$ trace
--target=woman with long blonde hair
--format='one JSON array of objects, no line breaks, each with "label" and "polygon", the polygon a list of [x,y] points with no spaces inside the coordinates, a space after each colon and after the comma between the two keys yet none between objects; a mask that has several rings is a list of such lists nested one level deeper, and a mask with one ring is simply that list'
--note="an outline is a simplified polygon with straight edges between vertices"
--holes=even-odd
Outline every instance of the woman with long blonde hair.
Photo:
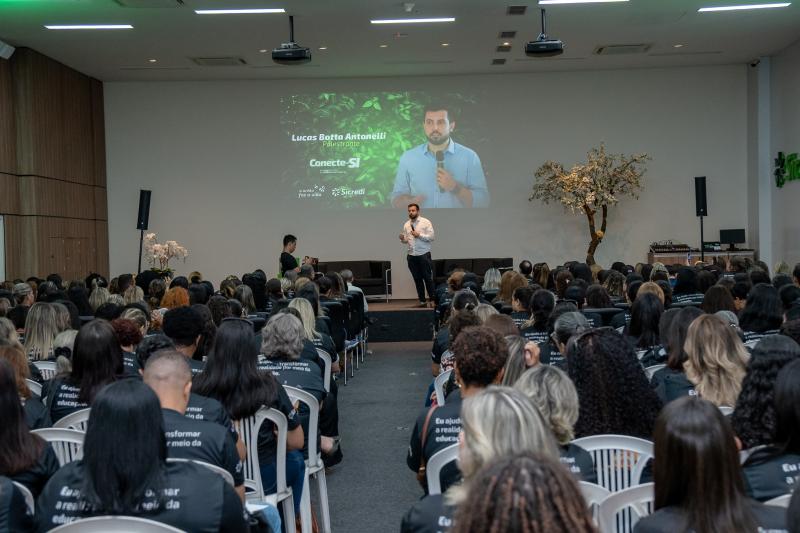
[{"label": "woman with long blonde hair", "polygon": [[24,348],[29,359],[43,361],[53,359],[53,341],[60,331],[57,310],[53,304],[37,302],[29,310],[25,323],[25,331]]},{"label": "woman with long blonde hair", "polygon": [[687,379],[693,384],[699,396],[719,406],[734,406],[739,394],[749,358],[747,350],[734,329],[718,316],[706,314],[698,317],[689,326],[684,348],[688,357],[684,367]]}]

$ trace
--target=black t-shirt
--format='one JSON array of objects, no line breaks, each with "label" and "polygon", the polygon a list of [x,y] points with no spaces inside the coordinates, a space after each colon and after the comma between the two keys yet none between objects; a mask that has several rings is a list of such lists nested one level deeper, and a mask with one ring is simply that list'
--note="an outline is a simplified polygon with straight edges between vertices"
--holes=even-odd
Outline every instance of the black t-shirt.
[{"label": "black t-shirt", "polygon": [[338,359],[338,354],[335,347],[335,344],[330,336],[320,332],[320,336],[311,340],[311,341],[315,348],[321,349],[327,353],[331,358],[332,362],[336,362]]},{"label": "black t-shirt", "polygon": [[200,373],[204,370],[205,363],[203,361],[187,358],[187,362],[189,363],[190,369],[193,377]]},{"label": "black t-shirt", "polygon": [[672,299],[673,303],[680,303],[682,304],[687,303],[698,304],[702,304],[704,297],[703,293],[696,292],[694,293],[689,293],[677,294],[673,293]]},{"label": "black t-shirt", "polygon": [[558,349],[552,342],[548,341],[539,344],[540,354],[540,363],[554,366],[562,370],[566,371],[567,367],[567,363],[565,358]]},{"label": "black t-shirt", "polygon": [[310,393],[322,404],[326,394],[323,379],[319,372],[319,368],[311,361],[304,359],[295,360],[275,359],[265,359],[259,361],[258,366],[258,370],[263,372],[270,371],[278,382],[282,384],[304,390]]},{"label": "black t-shirt", "polygon": [[[436,406],[429,419],[423,450],[421,437],[429,409],[424,410],[417,419],[410,442],[407,459],[407,464],[412,471],[418,471],[423,456],[426,462],[437,452],[449,446],[458,442],[458,436],[461,429],[461,422],[460,413],[462,404],[460,395],[451,395],[444,406]],[[443,491],[460,479],[461,475],[455,462],[444,466],[440,474]]]},{"label": "black t-shirt", "polygon": [[455,509],[452,506],[446,505],[443,494],[426,496],[414,504],[404,516],[401,525],[401,533],[445,533],[450,530]]},{"label": "black t-shirt", "polygon": [[220,402],[215,399],[193,393],[191,393],[186,411],[184,416],[195,420],[212,422],[220,425],[227,429],[234,437],[235,442],[238,438],[237,433],[229,415]]},{"label": "black t-shirt", "polygon": [[324,371],[325,365],[321,358],[320,358],[315,345],[308,339],[303,339],[303,348],[300,354],[300,358],[315,363],[321,376],[324,376]]},{"label": "black t-shirt", "polygon": [[[319,333],[324,334],[330,336],[331,332],[329,327],[328,322],[325,318],[321,317],[317,317],[315,320],[315,328]],[[333,345],[334,352],[336,351],[335,344]],[[331,354],[333,358],[333,356],[335,355]]]},{"label": "black t-shirt", "polygon": [[[660,509],[652,514],[639,520],[634,529],[634,533],[669,533],[682,532],[686,530],[686,516],[684,510],[678,507],[671,506]],[[749,500],[750,507],[760,532],[767,533],[780,533],[787,532],[786,525],[786,509],[767,506],[753,500]]]},{"label": "black t-shirt", "polygon": [[656,393],[664,404],[680,398],[684,396],[696,396],[697,394],[693,384],[687,379],[685,373],[666,367],[655,372],[651,381],[651,385]]},{"label": "black t-shirt", "polygon": [[434,339],[433,343],[431,357],[432,355],[432,361],[438,365],[441,364],[441,358],[449,346],[449,330],[448,326],[442,326],[437,333]]},{"label": "black t-shirt", "polygon": [[530,320],[530,312],[511,312],[510,316],[518,328],[521,328],[523,324]]},{"label": "black t-shirt", "polygon": [[41,493],[46,483],[60,467],[57,457],[52,447],[49,443],[45,443],[38,459],[31,467],[24,471],[7,476],[12,480],[26,486],[31,492],[35,499]]},{"label": "black t-shirt", "polygon": [[[136,516],[164,523],[185,531],[198,532],[247,532],[240,498],[233,489],[223,478],[198,464],[182,463],[166,463],[161,502],[156,497],[146,497],[140,507],[154,509]],[[82,498],[81,491],[84,480],[84,470],[83,461],[76,461],[66,465],[53,476],[37,502],[36,516],[39,531],[48,531],[54,527],[86,517],[102,515]]]},{"label": "black t-shirt", "polygon": [[11,480],[5,477],[0,476],[0,531],[7,531],[16,533],[34,531],[35,524],[32,514],[30,516],[24,496],[20,490],[14,486]]},{"label": "black t-shirt", "polygon": [[165,436],[167,443],[167,452],[169,457],[184,459],[199,460],[225,469],[233,476],[235,486],[243,485],[244,481],[243,467],[236,448],[236,442],[232,434],[220,425],[210,422],[194,420],[169,409],[162,409],[164,417]]},{"label": "black t-shirt", "polygon": [[590,311],[581,311],[582,313],[589,323],[591,327],[599,327],[603,326],[603,320],[602,316],[598,313],[594,313]]},{"label": "black t-shirt", "polygon": [[778,450],[772,447],[765,447],[758,449],[751,454],[742,466],[745,483],[746,491],[749,496],[760,501],[765,501],[792,492],[800,482],[800,454],[780,454]]},{"label": "black t-shirt", "polygon": [[577,445],[570,443],[568,445],[559,447],[560,455],[560,462],[564,465],[581,481],[585,481],[597,484],[597,476],[593,461],[591,454],[584,449]]},{"label": "black t-shirt", "polygon": [[625,310],[624,312],[618,313],[612,317],[610,322],[610,326],[616,329],[623,327],[627,327],[629,324],[631,319],[631,315],[629,310]]},{"label": "black t-shirt", "polygon": [[549,331],[545,328],[539,328],[532,326],[521,329],[520,334],[528,341],[540,344],[548,341],[549,337]]},{"label": "black t-shirt", "polygon": [[52,389],[49,393],[52,398],[48,400],[50,407],[50,417],[53,424],[65,416],[75,412],[89,407],[90,405],[79,400],[80,388],[72,385],[62,380],[57,380],[52,384]]},{"label": "black t-shirt", "polygon": [[30,398],[23,400],[23,404],[25,419],[30,430],[47,428],[52,425],[49,412],[41,400],[33,394]]},{"label": "black t-shirt", "polygon": [[776,330],[768,330],[764,332],[759,333],[754,331],[743,331],[743,342],[747,348],[752,350],[758,343],[761,339],[767,336],[779,334],[779,330],[775,329]]},{"label": "black t-shirt", "polygon": [[135,353],[123,352],[123,358],[124,374],[132,376],[140,376],[141,367]]},{"label": "black t-shirt", "polygon": [[280,256],[280,267],[282,276],[287,271],[295,269],[299,266],[296,258],[289,253],[284,251]]}]

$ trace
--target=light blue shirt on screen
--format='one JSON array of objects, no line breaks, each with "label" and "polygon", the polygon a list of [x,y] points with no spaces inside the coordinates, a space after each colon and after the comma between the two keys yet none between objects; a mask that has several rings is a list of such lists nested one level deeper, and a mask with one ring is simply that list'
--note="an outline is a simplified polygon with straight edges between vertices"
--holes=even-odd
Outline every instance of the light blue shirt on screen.
[{"label": "light blue shirt on screen", "polygon": [[[465,207],[455,193],[440,191],[436,179],[436,155],[428,149],[428,144],[424,143],[407,151],[401,156],[392,193],[392,200],[401,195],[424,196],[421,208],[448,208]],[[473,201],[472,207],[488,207],[490,199],[485,177],[479,157],[473,150],[451,140],[444,154],[444,167],[460,185],[472,191]]]}]

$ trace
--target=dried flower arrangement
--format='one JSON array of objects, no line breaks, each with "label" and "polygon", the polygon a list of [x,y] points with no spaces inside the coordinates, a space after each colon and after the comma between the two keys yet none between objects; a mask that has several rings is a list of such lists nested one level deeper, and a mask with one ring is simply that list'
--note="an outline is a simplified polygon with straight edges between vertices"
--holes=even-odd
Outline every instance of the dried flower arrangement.
[{"label": "dried flower arrangement", "polygon": [[172,270],[169,266],[169,261],[173,258],[183,259],[185,261],[189,254],[188,249],[181,245],[176,241],[172,240],[161,243],[157,242],[156,233],[147,233],[144,239],[144,247],[146,255],[154,270],[158,267],[157,269],[163,272],[171,272]]}]

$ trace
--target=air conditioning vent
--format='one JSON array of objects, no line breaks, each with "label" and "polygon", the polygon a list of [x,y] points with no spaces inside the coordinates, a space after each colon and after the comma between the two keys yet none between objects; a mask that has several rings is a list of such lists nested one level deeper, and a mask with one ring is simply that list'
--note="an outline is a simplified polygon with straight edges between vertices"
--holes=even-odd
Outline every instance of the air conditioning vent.
[{"label": "air conditioning vent", "polygon": [[652,44],[617,44],[615,45],[607,45],[599,46],[594,50],[594,54],[599,55],[619,55],[642,54],[647,52],[651,48]]},{"label": "air conditioning vent", "polygon": [[492,60],[491,65],[503,65],[506,63],[506,59],[504,58],[497,58]]},{"label": "air conditioning vent", "polygon": [[499,37],[501,39],[512,39],[516,37],[517,32],[515,31],[504,31],[500,32]]},{"label": "air conditioning vent", "polygon": [[522,15],[526,14],[527,6],[521,5],[513,5],[507,7],[507,15]]},{"label": "air conditioning vent", "polygon": [[721,51],[690,51],[685,52],[655,52],[648,55],[654,57],[666,57],[679,56],[683,57],[690,56],[718,55],[724,53]]},{"label": "air conditioning vent", "polygon": [[184,6],[184,0],[115,0],[121,7],[128,8],[145,8],[149,9],[158,8],[175,8]]},{"label": "air conditioning vent", "polygon": [[496,47],[496,51],[499,52],[510,52],[511,50],[511,46],[509,45],[499,45]]},{"label": "air conditioning vent", "polygon": [[236,57],[200,57],[198,58],[190,58],[196,65],[207,67],[220,67],[241,66],[248,65],[244,59]]}]

